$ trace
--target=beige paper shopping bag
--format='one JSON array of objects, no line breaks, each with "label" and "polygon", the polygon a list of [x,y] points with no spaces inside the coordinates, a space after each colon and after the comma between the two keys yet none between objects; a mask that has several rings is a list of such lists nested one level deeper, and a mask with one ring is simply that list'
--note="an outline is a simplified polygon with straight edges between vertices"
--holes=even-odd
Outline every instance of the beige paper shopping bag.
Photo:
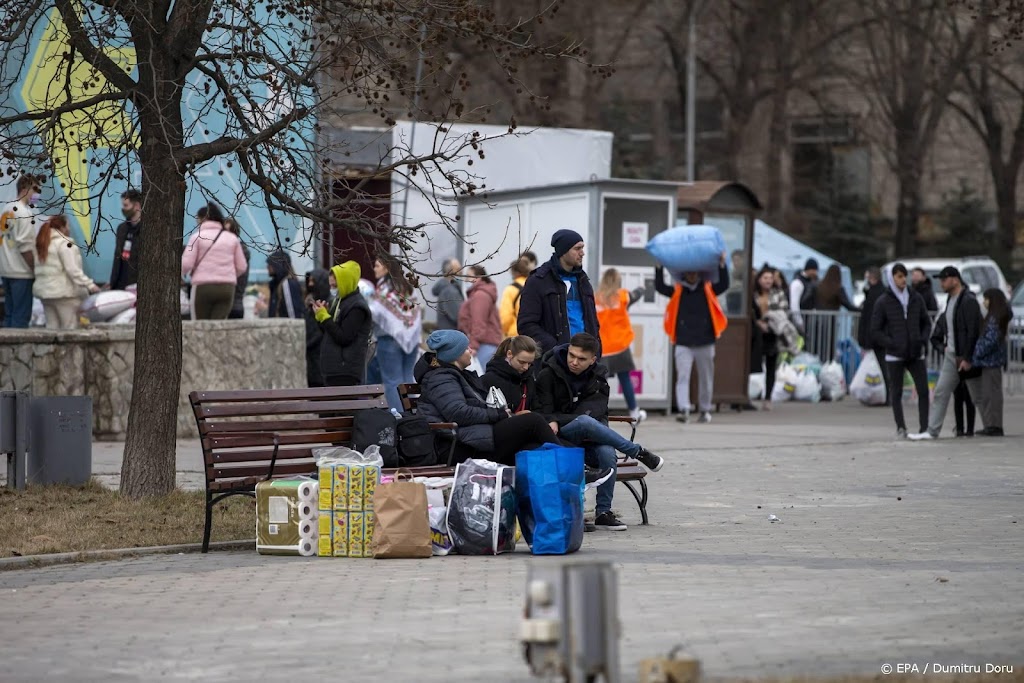
[{"label": "beige paper shopping bag", "polygon": [[424,484],[405,480],[399,480],[392,483],[378,485],[373,497],[376,522],[373,534],[372,549],[374,558],[431,558],[432,551],[426,488]]}]

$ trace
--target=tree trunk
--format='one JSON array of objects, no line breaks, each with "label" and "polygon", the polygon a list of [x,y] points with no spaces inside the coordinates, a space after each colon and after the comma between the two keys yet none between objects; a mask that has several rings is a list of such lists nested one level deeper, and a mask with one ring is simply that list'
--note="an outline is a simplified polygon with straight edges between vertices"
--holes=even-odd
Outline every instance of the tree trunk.
[{"label": "tree trunk", "polygon": [[[1016,180],[1018,173],[1006,173],[1004,178],[998,179],[995,185],[995,193],[997,204],[998,220],[996,240],[994,252],[996,261],[1005,269],[1011,269],[1013,252],[1016,246],[1017,216]],[[1007,182],[1006,178],[1011,178]]]},{"label": "tree trunk", "polygon": [[779,79],[771,103],[771,118],[769,132],[769,140],[765,158],[765,172],[767,176],[767,183],[765,201],[765,219],[769,224],[778,225],[782,224],[785,213],[789,206],[789,186],[790,172],[789,165],[784,162],[784,156],[787,145],[788,135],[787,103],[789,91],[788,79]]},{"label": "tree trunk", "polygon": [[897,213],[894,240],[894,258],[910,257],[915,254],[921,203],[922,156],[908,135],[901,135],[899,131],[914,131],[911,126],[897,126],[896,154],[897,178],[899,184]]},{"label": "tree trunk", "polygon": [[[180,108],[180,91],[167,79],[153,81],[154,98],[139,98],[140,149],[139,160],[142,170],[143,213],[138,292],[135,357],[133,385],[120,487],[122,494],[132,499],[165,494],[175,489],[177,414],[182,362],[182,331],[179,296],[185,192],[185,174],[175,160],[174,151],[183,148],[183,129]],[[152,72],[159,75],[159,60],[154,60]]]}]

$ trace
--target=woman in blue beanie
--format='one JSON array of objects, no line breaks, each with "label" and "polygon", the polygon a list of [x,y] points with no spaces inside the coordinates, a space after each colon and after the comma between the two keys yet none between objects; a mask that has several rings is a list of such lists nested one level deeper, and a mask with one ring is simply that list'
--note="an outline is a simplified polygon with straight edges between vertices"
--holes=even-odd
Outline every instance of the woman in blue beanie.
[{"label": "woman in blue beanie", "polygon": [[461,461],[471,457],[482,457],[505,465],[514,465],[516,452],[537,448],[543,443],[560,443],[546,420],[539,413],[523,412],[513,415],[509,410],[487,407],[485,398],[487,392],[478,375],[466,370],[472,359],[467,336],[458,330],[437,330],[428,337],[426,344],[429,350],[418,360],[413,373],[421,391],[417,411],[431,422],[453,422],[458,423],[456,460]]}]

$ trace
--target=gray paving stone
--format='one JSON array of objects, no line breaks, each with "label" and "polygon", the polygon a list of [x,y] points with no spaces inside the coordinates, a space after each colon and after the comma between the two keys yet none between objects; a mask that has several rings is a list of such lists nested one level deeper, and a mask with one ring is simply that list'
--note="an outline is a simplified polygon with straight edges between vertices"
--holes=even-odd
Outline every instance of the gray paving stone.
[{"label": "gray paving stone", "polygon": [[[785,405],[770,413],[718,414],[710,425],[679,425],[662,417],[643,426],[640,441],[668,459],[666,469],[650,477],[652,526],[642,527],[633,502],[620,486],[615,506],[632,526],[627,532],[588,534],[583,554],[612,560],[619,570],[624,680],[635,681],[640,659],[666,652],[680,642],[701,659],[710,677],[877,673],[883,663],[1024,664],[1024,438],[945,440],[926,444],[894,441],[889,411],[846,404]],[[530,681],[516,639],[529,554],[523,549],[498,558],[437,558],[421,561],[327,560],[261,557],[251,552],[166,556],[0,573],[4,628],[0,648],[4,681],[266,680],[331,679],[342,681]],[[201,459],[193,441],[179,447],[179,480],[199,472]],[[115,474],[121,463],[117,444],[102,445],[96,471]],[[1006,405],[1008,425],[1019,425],[1024,401],[1012,398]]]}]

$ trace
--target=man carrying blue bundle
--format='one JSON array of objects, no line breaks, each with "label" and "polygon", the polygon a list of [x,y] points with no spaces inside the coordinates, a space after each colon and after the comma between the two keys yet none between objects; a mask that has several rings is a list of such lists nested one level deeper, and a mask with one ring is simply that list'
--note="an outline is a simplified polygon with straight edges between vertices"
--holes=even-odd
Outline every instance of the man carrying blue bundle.
[{"label": "man carrying blue bundle", "polygon": [[562,229],[555,232],[551,241],[554,252],[550,260],[534,270],[523,285],[517,322],[518,333],[533,338],[545,353],[559,345],[568,343],[573,335],[586,333],[599,338],[599,328],[594,291],[589,278],[583,270],[584,244],[582,236],[573,230]]},{"label": "man carrying blue bundle", "polygon": [[664,316],[664,328],[675,347],[676,383],[677,421],[687,423],[693,406],[690,400],[690,379],[693,366],[697,366],[699,387],[698,406],[700,412],[699,423],[710,423],[713,392],[715,343],[727,326],[727,320],[717,297],[728,289],[730,280],[726,265],[726,253],[722,252],[719,263],[718,282],[713,284],[696,272],[682,272],[682,282],[672,286],[664,283],[664,267],[658,266],[655,272],[655,286],[658,293],[671,298]]}]

